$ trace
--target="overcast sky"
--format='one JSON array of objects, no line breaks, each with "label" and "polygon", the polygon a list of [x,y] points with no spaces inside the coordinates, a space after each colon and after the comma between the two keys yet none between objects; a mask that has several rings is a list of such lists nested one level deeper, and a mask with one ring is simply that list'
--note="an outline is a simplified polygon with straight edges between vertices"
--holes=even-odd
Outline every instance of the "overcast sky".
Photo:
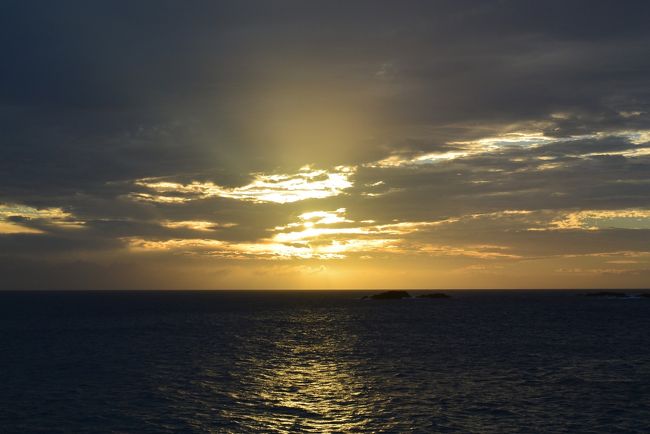
[{"label": "overcast sky", "polygon": [[650,3],[644,1],[144,1],[15,1],[0,5],[0,263],[1,289],[106,288],[546,288],[649,287],[650,281]]}]

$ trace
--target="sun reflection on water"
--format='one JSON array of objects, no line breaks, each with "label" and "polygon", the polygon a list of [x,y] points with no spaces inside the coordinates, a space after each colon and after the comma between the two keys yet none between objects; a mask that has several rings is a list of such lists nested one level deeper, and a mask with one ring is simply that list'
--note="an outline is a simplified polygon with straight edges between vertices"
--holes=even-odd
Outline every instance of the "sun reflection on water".
[{"label": "sun reflection on water", "polygon": [[[289,319],[286,327],[277,331],[278,341],[265,343],[271,347],[269,351],[262,354],[246,351],[249,357],[239,361],[232,371],[241,385],[240,392],[231,397],[245,405],[222,415],[231,420],[239,420],[241,425],[268,432],[347,432],[364,431],[369,421],[368,416],[382,400],[372,396],[372,389],[365,384],[359,370],[358,362],[352,357],[356,336],[322,315],[314,312],[307,314],[303,313]],[[251,345],[260,345],[260,341]]]}]

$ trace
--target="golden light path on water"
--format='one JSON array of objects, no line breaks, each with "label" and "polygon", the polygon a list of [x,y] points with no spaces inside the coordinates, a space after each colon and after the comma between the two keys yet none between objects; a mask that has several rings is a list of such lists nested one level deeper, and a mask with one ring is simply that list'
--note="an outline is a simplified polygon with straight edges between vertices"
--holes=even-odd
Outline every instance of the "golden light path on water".
[{"label": "golden light path on water", "polygon": [[[354,356],[357,336],[346,329],[345,322],[335,321],[322,311],[314,311],[308,312],[302,311],[285,319],[283,328],[274,332],[275,340],[248,338],[241,350],[243,357],[239,357],[230,372],[238,386],[228,393],[228,399],[238,405],[220,410],[220,416],[254,432],[275,432],[284,433],[307,432],[366,432],[374,414],[381,412],[387,398],[379,395],[367,382],[368,376],[363,374],[364,367],[359,359]],[[212,384],[211,388],[218,393],[220,388],[218,384]]]}]

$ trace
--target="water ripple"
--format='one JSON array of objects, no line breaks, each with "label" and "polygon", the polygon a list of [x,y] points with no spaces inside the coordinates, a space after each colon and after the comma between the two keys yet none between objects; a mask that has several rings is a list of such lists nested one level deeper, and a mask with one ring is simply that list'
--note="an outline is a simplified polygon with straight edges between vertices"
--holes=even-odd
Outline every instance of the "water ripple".
[{"label": "water ripple", "polygon": [[1,309],[2,391],[0,398],[0,432],[195,432],[199,433],[248,432],[479,432],[483,433],[548,432],[584,433],[593,432],[645,433],[650,425],[650,348],[645,334],[650,324],[650,303],[601,303],[570,296],[461,294],[446,303],[362,302],[350,294],[186,294],[145,294],[97,300],[98,295],[77,294],[73,310],[53,295],[46,311],[28,304],[29,298],[5,299]]}]

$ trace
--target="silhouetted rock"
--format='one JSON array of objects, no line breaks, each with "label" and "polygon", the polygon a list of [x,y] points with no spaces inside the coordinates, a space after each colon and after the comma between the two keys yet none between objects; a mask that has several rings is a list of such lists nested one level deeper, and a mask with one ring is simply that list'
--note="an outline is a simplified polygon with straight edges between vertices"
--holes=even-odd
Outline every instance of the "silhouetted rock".
[{"label": "silhouetted rock", "polygon": [[638,295],[641,297],[646,298],[650,298],[650,293],[642,293]]},{"label": "silhouetted rock", "polygon": [[423,294],[418,296],[417,298],[422,298],[441,299],[445,299],[450,298],[450,296],[444,293],[430,293],[426,294]]},{"label": "silhouetted rock", "polygon": [[391,290],[393,291],[388,291],[370,296],[369,299],[380,300],[391,300],[407,298],[412,298],[408,292],[399,290]]},{"label": "silhouetted rock", "polygon": [[602,292],[597,292],[589,293],[585,294],[585,296],[596,297],[614,297],[621,298],[628,297],[628,294],[621,292],[601,291]]}]

